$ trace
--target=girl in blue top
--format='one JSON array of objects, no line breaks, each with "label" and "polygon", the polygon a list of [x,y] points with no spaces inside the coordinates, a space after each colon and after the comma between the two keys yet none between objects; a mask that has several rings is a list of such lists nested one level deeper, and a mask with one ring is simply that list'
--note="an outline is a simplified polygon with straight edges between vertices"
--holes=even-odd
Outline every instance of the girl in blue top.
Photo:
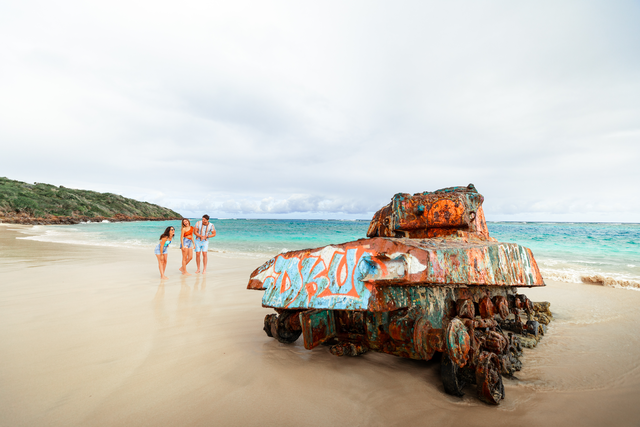
[{"label": "girl in blue top", "polygon": [[166,279],[165,273],[167,262],[168,251],[168,247],[172,240],[175,234],[175,229],[171,226],[166,228],[164,232],[160,237],[160,241],[156,247],[154,252],[158,260],[158,264],[161,276],[161,279]]}]

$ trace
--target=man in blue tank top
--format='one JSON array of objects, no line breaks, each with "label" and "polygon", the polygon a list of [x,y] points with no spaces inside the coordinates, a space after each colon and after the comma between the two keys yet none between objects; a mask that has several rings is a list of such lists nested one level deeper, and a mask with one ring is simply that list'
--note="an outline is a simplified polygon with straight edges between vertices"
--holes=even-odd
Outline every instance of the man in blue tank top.
[{"label": "man in blue tank top", "polygon": [[202,274],[206,273],[208,257],[208,250],[209,238],[216,236],[216,231],[214,225],[209,220],[209,215],[205,214],[202,218],[202,220],[197,222],[194,228],[194,232],[196,236],[195,242],[196,260],[197,269],[196,274],[200,273],[200,259],[202,254],[203,265]]}]

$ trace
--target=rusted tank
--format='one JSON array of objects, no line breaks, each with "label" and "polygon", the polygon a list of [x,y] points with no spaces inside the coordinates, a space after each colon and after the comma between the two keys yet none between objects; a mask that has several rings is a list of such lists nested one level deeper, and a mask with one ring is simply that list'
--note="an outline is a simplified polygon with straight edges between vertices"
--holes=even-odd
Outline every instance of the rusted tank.
[{"label": "rusted tank", "polygon": [[274,257],[251,274],[248,289],[264,290],[263,306],[275,309],[277,314],[268,314],[264,321],[264,332],[282,343],[293,343],[302,334],[305,348],[310,350],[321,344],[328,345],[332,354],[355,356],[371,350],[413,359],[428,360],[441,353],[441,374],[445,392],[462,397],[466,384],[476,384],[477,396],[486,403],[497,404],[504,398],[503,375],[512,376],[520,367],[521,345],[534,346],[540,338],[551,318],[548,303],[532,303],[525,295],[517,293],[517,287],[545,286],[531,250],[514,243],[501,243],[490,237],[482,209],[483,198],[471,183],[468,187],[455,187],[415,194],[396,194],[390,203],[374,214],[365,239],[317,248],[286,252]]}]

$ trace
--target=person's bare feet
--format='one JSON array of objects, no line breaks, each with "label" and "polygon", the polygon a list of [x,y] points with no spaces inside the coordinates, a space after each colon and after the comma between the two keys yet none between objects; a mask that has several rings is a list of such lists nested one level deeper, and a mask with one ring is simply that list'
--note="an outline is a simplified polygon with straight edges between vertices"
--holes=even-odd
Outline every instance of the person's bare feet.
[{"label": "person's bare feet", "polygon": [[161,280],[168,279],[168,276],[161,276]]},{"label": "person's bare feet", "polygon": [[[195,274],[199,274],[200,272],[200,270],[196,270],[195,273]],[[203,272],[204,274],[204,271]]]},{"label": "person's bare feet", "polygon": [[202,273],[203,275],[206,274],[206,270],[203,270]]},{"label": "person's bare feet", "polygon": [[179,270],[183,275],[186,271],[187,270],[183,267],[180,267]]},{"label": "person's bare feet", "polygon": [[182,274],[186,276],[190,276],[192,275],[185,270]]}]

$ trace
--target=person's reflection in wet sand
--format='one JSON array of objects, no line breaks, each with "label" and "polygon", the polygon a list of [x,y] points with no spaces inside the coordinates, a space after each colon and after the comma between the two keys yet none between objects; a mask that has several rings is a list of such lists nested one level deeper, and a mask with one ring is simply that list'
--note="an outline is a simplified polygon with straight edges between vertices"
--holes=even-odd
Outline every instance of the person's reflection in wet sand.
[{"label": "person's reflection in wet sand", "polygon": [[186,283],[187,281],[187,277],[183,275],[180,278],[181,285],[178,297],[177,314],[177,324],[180,325],[184,324],[185,320],[189,315],[191,308],[190,300],[191,290],[190,286]]},{"label": "person's reflection in wet sand", "polygon": [[161,280],[155,295],[153,299],[153,306],[154,312],[156,319],[159,323],[164,323],[168,320],[169,316],[166,312],[164,297],[165,295],[165,280]]},{"label": "person's reflection in wet sand", "polygon": [[207,276],[205,275],[200,275],[202,276],[197,276],[197,278],[194,287],[194,292],[198,291],[199,292],[203,294],[205,292],[206,286]]}]

